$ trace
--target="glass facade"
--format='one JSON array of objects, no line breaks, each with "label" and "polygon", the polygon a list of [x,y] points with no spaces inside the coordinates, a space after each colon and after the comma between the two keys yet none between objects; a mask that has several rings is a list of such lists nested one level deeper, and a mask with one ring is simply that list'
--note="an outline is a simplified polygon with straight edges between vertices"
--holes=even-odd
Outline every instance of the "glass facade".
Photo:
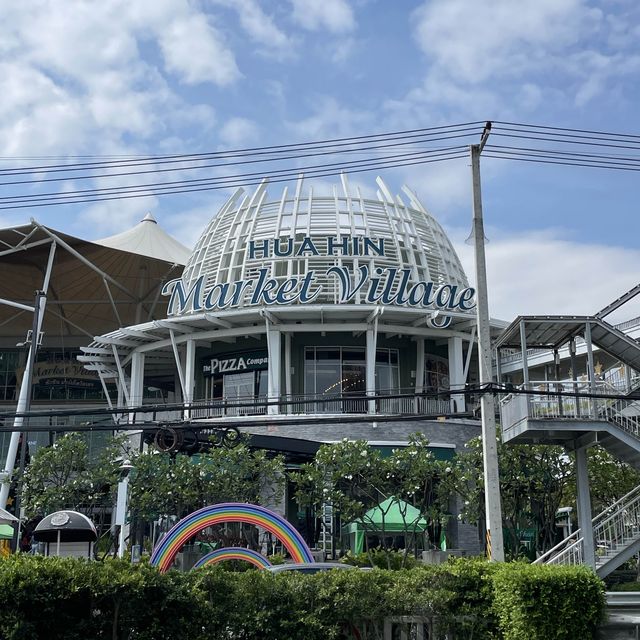
[{"label": "glass facade", "polygon": [[[353,395],[362,396],[366,391],[366,353],[364,347],[306,347],[304,365],[304,391],[306,397],[328,398]],[[399,364],[398,349],[383,349],[376,350],[375,378],[376,382],[376,394],[397,394],[399,390]],[[333,412],[340,409],[338,403],[326,402],[315,409],[321,412]],[[345,410],[364,411],[366,401],[356,400],[349,407],[345,402]]]}]

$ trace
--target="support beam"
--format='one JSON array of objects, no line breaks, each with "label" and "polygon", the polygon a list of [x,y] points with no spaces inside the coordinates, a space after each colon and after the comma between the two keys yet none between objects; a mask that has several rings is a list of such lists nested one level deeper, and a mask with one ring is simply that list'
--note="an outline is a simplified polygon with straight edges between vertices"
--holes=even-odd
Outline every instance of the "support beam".
[{"label": "support beam", "polygon": [[[584,340],[585,339],[587,350],[587,362],[588,376],[590,391],[594,395],[597,391],[597,387],[595,377],[595,372],[593,352],[593,348],[590,323],[586,321],[585,326]],[[590,413],[592,418],[597,418],[597,413],[596,402],[592,397],[589,402],[591,408]]]},{"label": "support beam", "polygon": [[[284,333],[285,341],[285,346],[284,350],[285,356],[285,392],[287,400],[292,400],[292,370],[291,347],[291,333]],[[283,408],[283,412],[289,413],[290,407],[287,405]]]},{"label": "support beam", "polygon": [[[30,407],[32,388],[32,372],[39,341],[46,304],[47,296],[56,248],[53,242],[49,254],[43,282],[42,289],[36,292],[31,340],[27,361],[27,366],[23,374],[16,410],[17,414],[25,411]],[[15,465],[18,446],[23,425],[23,417],[16,417],[14,421],[14,429],[11,435],[4,470],[0,477],[0,508],[5,509],[9,493],[11,478]],[[23,442],[23,453],[26,449],[26,433]]]},{"label": "support beam", "polygon": [[[425,339],[419,336],[416,340],[416,364],[415,387],[415,393],[420,394],[424,392],[425,374]],[[415,399],[415,409],[417,415],[419,412],[421,399],[417,397]]]},{"label": "support beam", "polygon": [[184,400],[185,408],[184,416],[185,420],[190,419],[190,409],[186,407],[189,406],[193,403],[195,382],[195,359],[196,345],[195,340],[188,340],[186,344],[185,373],[184,372],[185,382],[185,390],[186,392]]},{"label": "support beam", "polygon": [[587,460],[587,447],[581,447],[575,450],[576,466],[576,490],[578,517],[578,522],[583,540],[583,562],[587,565],[595,569],[595,549],[594,545],[590,495]]},{"label": "support beam", "polygon": [[[458,337],[452,337],[448,339],[448,354],[450,391],[464,390],[464,367],[463,360],[462,339]],[[453,413],[465,412],[465,399],[464,394],[450,395],[450,406]]]},{"label": "support beam", "polygon": [[[265,316],[267,345],[268,351],[268,402],[277,402],[280,400],[281,390],[280,382],[281,376],[281,331],[271,326],[268,317]],[[280,407],[275,404],[268,406],[268,414],[275,415],[280,414]]]},{"label": "support beam", "polygon": [[[366,331],[366,394],[369,396],[376,396],[375,374],[376,354],[378,327],[378,318],[375,317],[371,326]],[[376,410],[376,404],[374,399],[368,402],[368,414],[375,414]]]},{"label": "support beam", "polygon": [[525,321],[521,318],[519,325],[520,333],[520,337],[522,357],[522,369],[523,377],[524,389],[529,389],[529,373],[527,353],[527,345],[525,325]]},{"label": "support beam", "polygon": [[476,336],[477,326],[473,326],[471,334],[469,338],[469,342],[467,354],[464,370],[464,380],[467,384],[469,374],[471,359]]}]

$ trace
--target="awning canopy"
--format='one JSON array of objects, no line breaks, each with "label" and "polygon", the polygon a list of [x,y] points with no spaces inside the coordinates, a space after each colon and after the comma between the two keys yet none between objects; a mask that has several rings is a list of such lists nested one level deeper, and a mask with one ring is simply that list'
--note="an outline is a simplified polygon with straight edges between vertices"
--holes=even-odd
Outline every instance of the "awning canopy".
[{"label": "awning canopy", "polygon": [[358,521],[347,524],[344,528],[350,532],[355,530],[367,528],[382,531],[386,533],[403,532],[413,533],[422,532],[427,528],[428,524],[425,518],[421,517],[419,510],[401,499],[395,497],[391,497],[366,512],[364,516]]},{"label": "awning canopy", "polygon": [[168,234],[158,225],[155,218],[148,212],[145,217],[134,227],[119,234],[95,241],[94,243],[103,246],[182,265],[186,264],[192,252],[186,247]]},{"label": "awning canopy", "polygon": [[[166,315],[166,301],[159,293],[159,288],[167,281],[180,276],[184,263],[175,260],[176,252],[166,257],[152,257],[135,251],[134,246],[123,243],[123,248],[115,248],[83,240],[44,226],[33,220],[29,225],[0,229],[0,299],[33,308],[35,291],[43,288],[49,264],[51,266],[46,307],[42,328],[45,336],[82,337],[82,341],[118,327],[122,327],[159,317]],[[5,337],[23,339],[32,325],[32,314],[26,309],[2,303],[0,307],[0,323]],[[157,227],[154,222],[140,223]]]},{"label": "awning canopy", "polygon": [[18,519],[10,513],[4,509],[0,508],[0,525],[3,525],[18,521]]}]

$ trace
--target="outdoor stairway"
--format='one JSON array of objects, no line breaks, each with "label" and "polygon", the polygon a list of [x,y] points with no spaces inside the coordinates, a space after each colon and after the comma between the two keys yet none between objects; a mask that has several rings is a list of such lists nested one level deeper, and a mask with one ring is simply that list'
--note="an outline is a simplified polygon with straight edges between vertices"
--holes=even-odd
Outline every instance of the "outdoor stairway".
[{"label": "outdoor stairway", "polygon": [[[594,540],[596,547],[595,570],[602,579],[640,551],[640,485],[592,519]],[[589,561],[584,556],[583,537],[578,529],[534,562],[538,564],[578,565]]]}]

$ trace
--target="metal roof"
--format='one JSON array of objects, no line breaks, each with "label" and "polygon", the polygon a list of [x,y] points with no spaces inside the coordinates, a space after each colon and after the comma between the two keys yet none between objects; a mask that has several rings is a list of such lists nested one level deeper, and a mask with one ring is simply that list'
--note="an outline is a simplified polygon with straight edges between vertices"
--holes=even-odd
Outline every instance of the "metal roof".
[{"label": "metal roof", "polygon": [[508,326],[495,343],[496,348],[521,348],[521,326],[523,326],[523,333],[527,348],[539,348],[558,349],[574,337],[583,334],[588,323],[590,330],[592,343],[635,370],[640,370],[640,343],[597,316],[519,316]]}]

